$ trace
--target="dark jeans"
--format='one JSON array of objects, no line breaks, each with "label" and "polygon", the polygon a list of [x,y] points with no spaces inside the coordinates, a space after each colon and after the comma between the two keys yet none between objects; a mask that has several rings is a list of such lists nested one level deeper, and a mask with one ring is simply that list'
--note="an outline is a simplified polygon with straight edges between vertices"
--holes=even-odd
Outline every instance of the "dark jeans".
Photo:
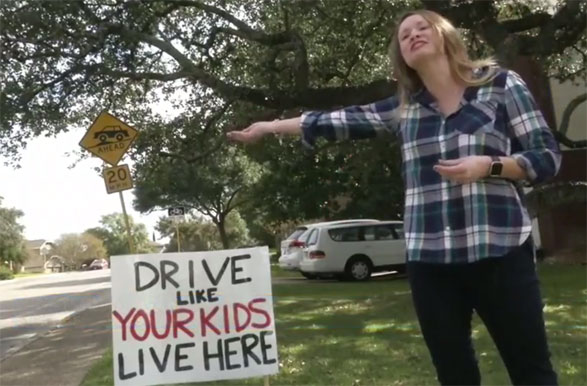
[{"label": "dark jeans", "polygon": [[551,365],[543,318],[541,296],[533,258],[531,239],[502,257],[492,258],[469,264],[449,265],[408,262],[408,271],[413,300],[423,335],[437,372],[439,382],[443,385],[479,385],[481,379],[471,340],[471,321],[473,310],[480,316],[492,337],[507,368],[512,383],[516,385],[557,385],[557,377]]}]

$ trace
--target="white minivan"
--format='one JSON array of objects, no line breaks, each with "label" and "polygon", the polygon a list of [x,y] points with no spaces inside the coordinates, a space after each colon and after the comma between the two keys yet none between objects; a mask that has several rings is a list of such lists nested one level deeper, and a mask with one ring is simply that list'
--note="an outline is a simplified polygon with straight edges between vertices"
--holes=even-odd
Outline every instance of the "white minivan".
[{"label": "white minivan", "polygon": [[377,223],[333,225],[318,227],[311,230],[306,239],[306,246],[299,267],[304,276],[310,278],[316,278],[332,276],[354,280],[368,280],[373,272],[392,270],[405,273],[406,263],[406,249],[402,221],[382,221]]},{"label": "white minivan", "polygon": [[342,220],[307,224],[298,226],[286,239],[281,242],[281,255],[278,260],[279,268],[286,270],[299,270],[299,264],[302,259],[303,253],[303,249],[306,245],[306,242],[311,230],[323,226],[338,224],[369,223],[377,222],[380,220],[370,219],[350,219],[346,220]]}]

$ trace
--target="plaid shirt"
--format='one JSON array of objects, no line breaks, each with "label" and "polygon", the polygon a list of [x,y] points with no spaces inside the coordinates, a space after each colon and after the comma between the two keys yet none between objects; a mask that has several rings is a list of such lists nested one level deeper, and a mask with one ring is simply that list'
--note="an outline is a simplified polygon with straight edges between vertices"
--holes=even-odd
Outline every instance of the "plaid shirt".
[{"label": "plaid shirt", "polygon": [[354,106],[331,112],[307,112],[302,115],[302,142],[311,148],[319,136],[334,140],[371,138],[389,131],[398,136],[402,146],[402,175],[405,185],[404,227],[409,261],[418,261],[434,263],[467,263],[490,257],[503,256],[514,247],[521,245],[531,234],[531,220],[523,202],[522,183],[496,178],[481,179],[473,183],[460,184],[441,177],[433,168],[439,159],[453,159],[473,155],[512,156],[528,175],[527,184],[533,184],[554,176],[559,169],[561,158],[557,143],[524,82],[515,72],[498,69],[495,78],[480,87],[467,87],[458,111],[446,117],[441,113],[432,95],[425,89],[412,96],[409,103],[400,110],[398,98],[392,97],[368,105]]}]

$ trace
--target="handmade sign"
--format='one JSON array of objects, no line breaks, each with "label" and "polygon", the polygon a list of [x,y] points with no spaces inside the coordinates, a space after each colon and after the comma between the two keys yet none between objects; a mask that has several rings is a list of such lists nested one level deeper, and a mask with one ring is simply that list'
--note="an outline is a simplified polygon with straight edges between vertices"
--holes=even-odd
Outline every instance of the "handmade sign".
[{"label": "handmade sign", "polygon": [[278,365],[268,248],[257,248],[217,251],[116,256],[111,257],[113,352],[115,385],[148,385],[244,378],[278,373]]}]

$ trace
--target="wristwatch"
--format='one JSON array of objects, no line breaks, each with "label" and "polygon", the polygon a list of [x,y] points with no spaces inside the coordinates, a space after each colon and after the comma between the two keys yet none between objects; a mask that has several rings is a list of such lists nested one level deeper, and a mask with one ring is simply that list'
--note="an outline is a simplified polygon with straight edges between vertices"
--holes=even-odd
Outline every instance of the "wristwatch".
[{"label": "wristwatch", "polygon": [[503,164],[498,156],[491,156],[491,162],[489,170],[489,176],[487,176],[493,178],[500,177],[501,177],[502,172],[503,168]]}]

